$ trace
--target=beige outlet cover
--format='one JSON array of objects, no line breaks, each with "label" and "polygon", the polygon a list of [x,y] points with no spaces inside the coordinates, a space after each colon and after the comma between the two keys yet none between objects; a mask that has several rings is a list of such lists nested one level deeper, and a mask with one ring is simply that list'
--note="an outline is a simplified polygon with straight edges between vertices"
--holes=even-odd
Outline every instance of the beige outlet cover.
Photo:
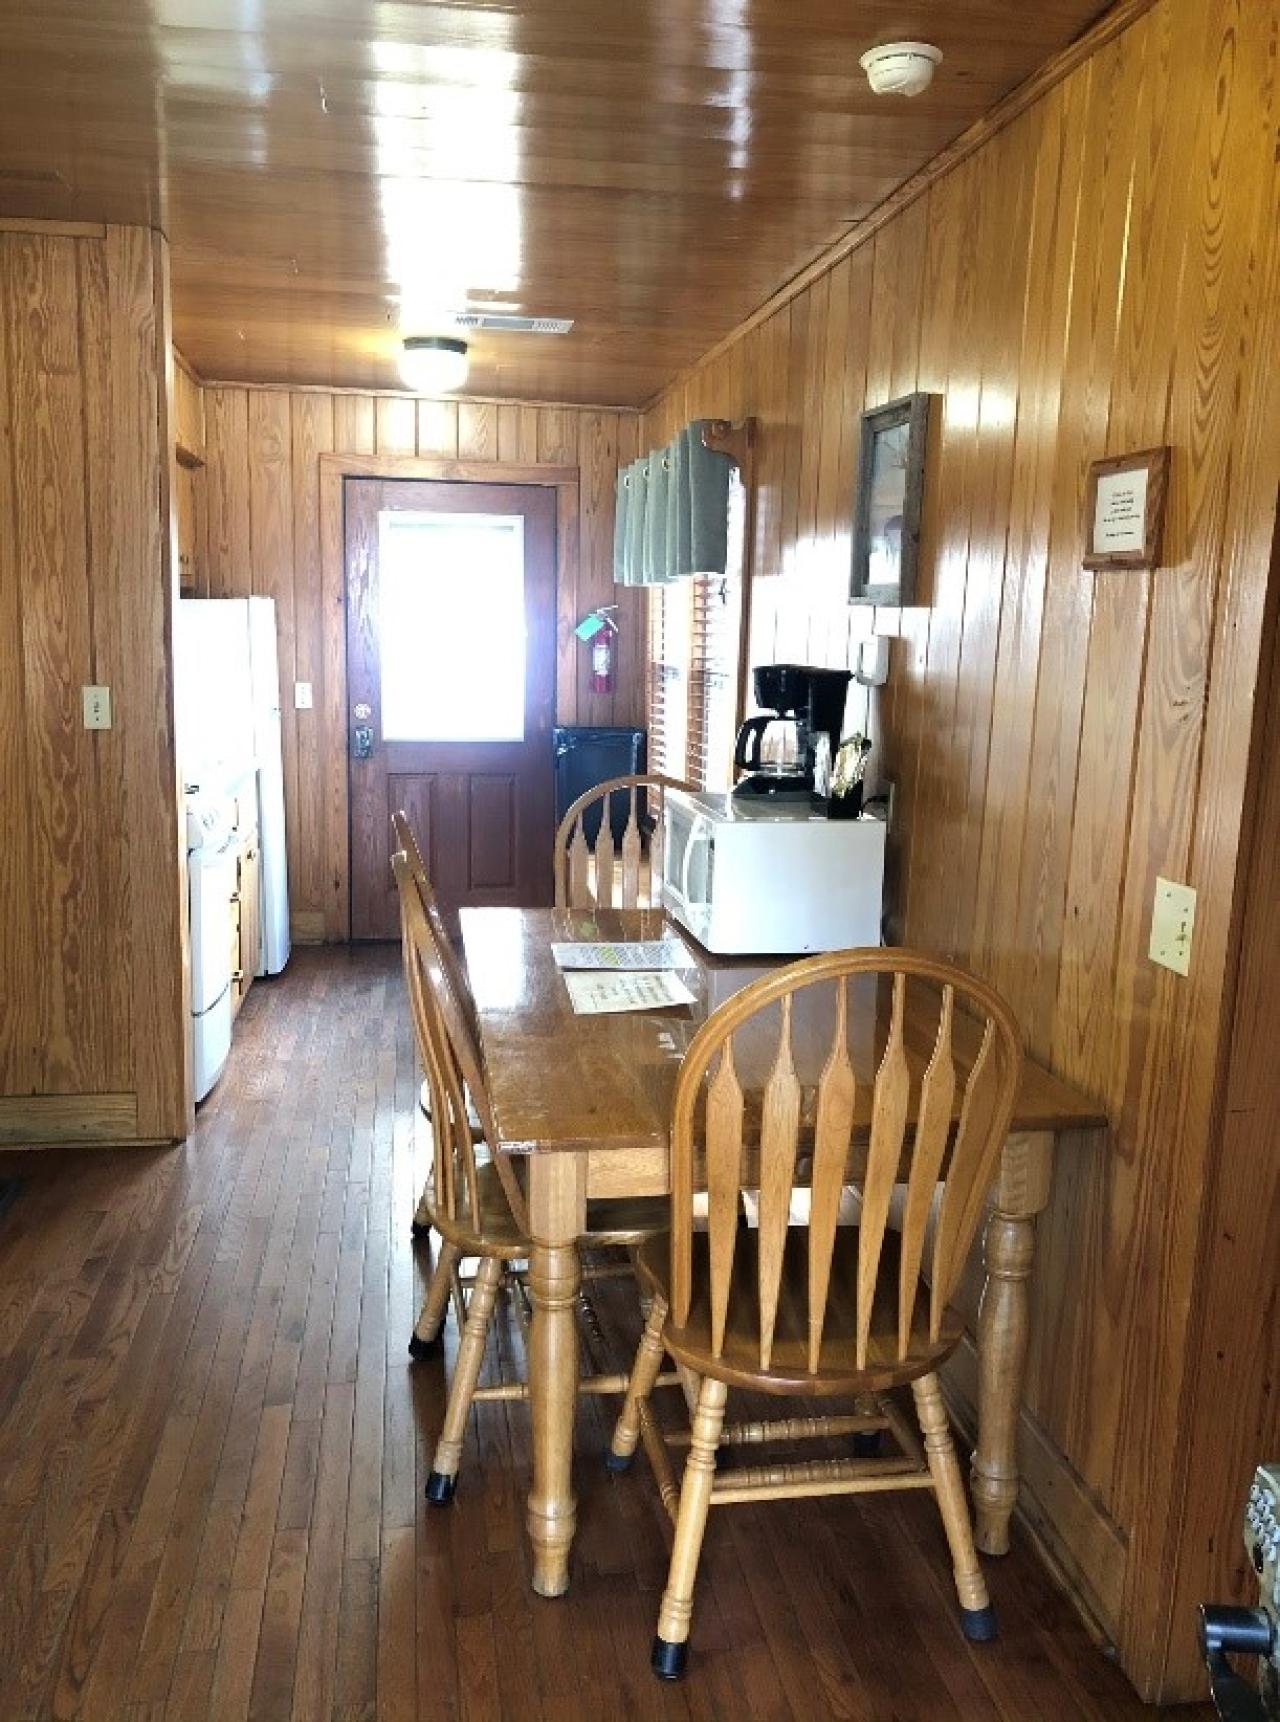
[{"label": "beige outlet cover", "polygon": [[1189,973],[1196,903],[1196,891],[1188,885],[1157,876],[1153,908],[1149,949],[1151,960],[1184,976]]}]

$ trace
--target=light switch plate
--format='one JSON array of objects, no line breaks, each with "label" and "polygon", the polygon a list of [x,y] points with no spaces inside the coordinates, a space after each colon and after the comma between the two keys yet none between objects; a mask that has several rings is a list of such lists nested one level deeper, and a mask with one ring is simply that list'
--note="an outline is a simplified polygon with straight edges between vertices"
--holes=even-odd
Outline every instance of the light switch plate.
[{"label": "light switch plate", "polygon": [[83,725],[86,730],[108,730],[112,727],[110,687],[100,685],[83,685],[82,690]]},{"label": "light switch plate", "polygon": [[306,681],[295,681],[295,710],[309,710],[313,708],[313,692],[311,683]]},{"label": "light switch plate", "polygon": [[1196,903],[1196,891],[1188,885],[1157,876],[1152,917],[1149,953],[1151,960],[1185,977],[1189,972]]}]

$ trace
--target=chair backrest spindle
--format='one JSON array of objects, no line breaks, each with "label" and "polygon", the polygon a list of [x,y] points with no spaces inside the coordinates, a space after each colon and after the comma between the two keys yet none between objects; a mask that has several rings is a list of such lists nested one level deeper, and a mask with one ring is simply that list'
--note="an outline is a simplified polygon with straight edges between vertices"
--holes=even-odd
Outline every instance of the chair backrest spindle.
[{"label": "chair backrest spindle", "polygon": [[[708,1200],[706,1274],[713,1354],[721,1357],[734,1293],[734,1259],[746,1150],[758,1145],[758,1336],[760,1369],[770,1368],[787,1250],[795,1230],[793,1197],[803,1156],[809,1167],[806,1368],[819,1370],[829,1298],[853,1294],[853,1367],[867,1370],[871,1335],[905,1359],[926,1321],[934,1341],[972,1241],[1012,1113],[1021,1053],[1017,1026],[1006,1004],[985,983],[948,964],[902,949],[831,952],[768,974],[722,1005],[694,1035],[677,1078],[672,1129],[671,1304],[676,1327],[686,1322],[696,1292],[693,1205],[696,1151],[704,1152]],[[883,1047],[873,1076],[850,1052],[850,984],[878,986],[890,983]],[[854,1185],[861,1200],[855,1285],[833,1285],[838,1219],[845,1188]],[[746,1029],[758,1049],[757,1020],[778,1019],[767,1074],[748,1056]],[[901,1236],[887,1246],[894,1188],[906,1183]],[[926,1263],[927,1230],[938,1184],[943,1190],[931,1252]],[[889,1321],[872,1315],[893,1276]],[[758,1144],[744,1134],[758,1092]],[[968,1020],[968,1038],[957,1041],[960,1009]],[[927,1304],[919,1300],[927,1276]]]},{"label": "chair backrest spindle", "polygon": [[[655,822],[648,849],[651,857],[661,856],[664,793],[668,789],[687,789],[692,786],[656,773],[619,776],[590,789],[572,803],[559,823],[554,844],[555,898],[557,908],[598,909],[660,906],[656,901],[644,902],[644,839],[641,828],[640,795],[647,794],[647,813]],[[615,839],[611,816],[614,795],[628,794],[627,823],[619,841]],[[600,822],[593,847],[586,834],[587,815],[598,808]]]},{"label": "chair backrest spindle", "polygon": [[839,1212],[844,1190],[848,1149],[852,1133],[856,1085],[847,1045],[847,981],[842,977],[836,982],[833,1033],[828,1058],[820,1078],[815,1123],[810,1212],[808,1298],[808,1368],[812,1372],[818,1368]]},{"label": "chair backrest spindle", "polygon": [[872,1118],[866,1170],[863,1182],[858,1264],[857,1366],[864,1369],[872,1308],[891,1201],[901,1161],[910,1097],[910,1081],[904,1039],[906,975],[894,972],[890,1026],[887,1044],[874,1082]]},{"label": "chair backrest spindle", "polygon": [[471,995],[460,996],[452,971],[462,966],[446,957],[447,934],[433,926],[410,854],[401,848],[391,858],[399,892],[407,987],[419,1052],[431,1091],[433,1146],[436,1197],[452,1217],[460,1218],[459,1201],[465,1199],[472,1229],[482,1229],[478,1195],[476,1150],[468,1101],[469,1098],[517,1225],[528,1229],[524,1198],[508,1155],[499,1149],[482,1057],[469,1004]]},{"label": "chair backrest spindle", "polygon": [[397,851],[392,861],[399,890],[406,985],[419,1054],[430,1090],[435,1198],[451,1218],[461,1219],[460,1202],[466,1202],[466,1216],[476,1231],[480,1225],[475,1156],[468,1115],[466,1085],[450,1042],[449,1029],[442,1003],[449,990],[438,946],[410,861],[404,851]]},{"label": "chair backrest spindle", "polygon": [[403,809],[392,814],[393,850],[404,852],[439,952],[440,957],[459,1003],[466,1014],[474,1036],[476,1019],[474,1003],[468,979],[446,927],[411,823]]},{"label": "chair backrest spindle", "polygon": [[[936,1042],[922,1083],[910,1174],[903,1213],[898,1314],[898,1339],[900,1354],[906,1350],[925,1243],[926,1229],[950,1134],[956,1079],[952,1042],[954,986],[943,985]],[[943,1305],[931,1311],[931,1336],[935,1339]]]},{"label": "chair backrest spindle", "polygon": [[781,1001],[780,1024],[776,1055],[764,1094],[761,1128],[759,1212],[758,1289],[760,1312],[760,1362],[762,1370],[769,1367],[795,1176],[799,1137],[801,1093],[795,1068],[792,1043],[792,994],[785,994]]}]

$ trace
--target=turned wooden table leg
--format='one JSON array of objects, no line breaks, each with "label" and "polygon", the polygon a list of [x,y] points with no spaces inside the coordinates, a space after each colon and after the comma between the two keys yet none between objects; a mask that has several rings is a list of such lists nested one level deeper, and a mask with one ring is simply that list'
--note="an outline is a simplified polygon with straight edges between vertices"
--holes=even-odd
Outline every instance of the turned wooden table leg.
[{"label": "turned wooden table leg", "polygon": [[547,1153],[531,1157],[529,1184],[529,1212],[532,1243],[528,1281],[533,1306],[528,1357],[533,1463],[526,1523],[533,1546],[533,1587],[541,1596],[556,1597],[568,1588],[568,1562],[577,1516],[571,1473],[578,1367],[575,1311],[580,1287],[580,1267],[577,1243],[585,1222],[585,1174],[580,1157],[571,1153]]},{"label": "turned wooden table leg", "polygon": [[1035,1217],[1048,1201],[1054,1139],[1050,1132],[1011,1136],[1003,1149],[993,1212],[987,1224],[984,1241],[985,1284],[978,1317],[978,1436],[971,1467],[971,1483],[975,1506],[977,1547],[986,1554],[1001,1555],[1009,1549],[1009,1523],[1018,1492],[1016,1435],[1023,1390],[1029,1327],[1028,1281],[1034,1256]]}]

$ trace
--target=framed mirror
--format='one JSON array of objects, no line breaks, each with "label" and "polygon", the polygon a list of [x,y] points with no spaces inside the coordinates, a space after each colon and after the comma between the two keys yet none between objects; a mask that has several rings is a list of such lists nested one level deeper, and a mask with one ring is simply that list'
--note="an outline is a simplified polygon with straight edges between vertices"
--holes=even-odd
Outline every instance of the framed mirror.
[{"label": "framed mirror", "polygon": [[914,600],[919,548],[928,423],[932,396],[918,392],[862,414],[856,486],[850,602],[883,605],[910,605]]}]

